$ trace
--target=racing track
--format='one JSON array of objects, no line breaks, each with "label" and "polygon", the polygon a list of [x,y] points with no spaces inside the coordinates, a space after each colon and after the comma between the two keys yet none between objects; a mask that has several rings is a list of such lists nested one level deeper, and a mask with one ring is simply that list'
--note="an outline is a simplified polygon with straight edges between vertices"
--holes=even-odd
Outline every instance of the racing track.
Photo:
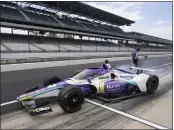
[{"label": "racing track", "polygon": [[[53,104],[53,112],[48,114],[40,115],[34,118],[29,116],[24,110],[18,110],[20,107],[19,103],[15,103],[7,105],[1,107],[1,114],[16,110],[17,111],[6,115],[2,117],[9,121],[10,120],[15,120],[15,118],[19,118],[18,120],[22,122],[16,125],[12,124],[12,128],[16,127],[17,128],[54,128],[52,129],[59,128],[108,128],[110,123],[114,120],[117,124],[121,123],[119,128],[122,128],[121,120],[125,120],[125,117],[121,117],[121,116],[108,111],[88,103],[85,103],[81,111],[71,114],[65,114],[57,104]],[[54,75],[60,76],[62,79],[67,78],[71,75],[77,70],[79,70],[88,67],[101,66],[102,63],[97,63],[93,64],[57,67],[47,68],[40,69],[26,70],[10,72],[1,72],[1,104],[7,102],[15,100],[16,96],[17,96],[26,90],[34,86],[41,84],[44,79]],[[117,103],[107,104],[119,110],[124,111],[130,113],[136,113],[137,109],[146,107],[151,101],[161,96],[168,91],[172,89],[172,79],[166,83],[161,85],[156,93],[152,95],[148,96],[144,96],[127,100]],[[170,63],[172,63],[172,56],[168,57],[150,58],[141,61],[140,67],[148,68],[161,69],[158,73],[159,76],[162,77],[168,74],[172,73],[172,64],[164,66],[159,65]],[[112,66],[122,66],[131,67],[131,61],[129,60],[124,61],[117,62],[112,62]],[[5,128],[10,128],[7,123]],[[36,121],[32,122],[32,120],[33,119]],[[5,118],[11,118],[8,120]],[[96,101],[101,103],[101,101]],[[159,66],[160,67],[155,67],[155,66]],[[39,117],[43,117],[42,119]]]}]

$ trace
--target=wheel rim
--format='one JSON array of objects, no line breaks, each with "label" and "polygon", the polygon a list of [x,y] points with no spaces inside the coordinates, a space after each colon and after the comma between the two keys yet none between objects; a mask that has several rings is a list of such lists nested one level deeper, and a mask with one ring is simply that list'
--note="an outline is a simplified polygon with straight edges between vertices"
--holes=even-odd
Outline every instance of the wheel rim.
[{"label": "wheel rim", "polygon": [[75,107],[79,105],[80,104],[81,104],[80,98],[79,95],[72,95],[66,98],[67,104],[68,106]]},{"label": "wheel rim", "polygon": [[158,80],[152,80],[152,81],[150,85],[150,90],[152,91],[156,90],[158,82],[156,81]]}]

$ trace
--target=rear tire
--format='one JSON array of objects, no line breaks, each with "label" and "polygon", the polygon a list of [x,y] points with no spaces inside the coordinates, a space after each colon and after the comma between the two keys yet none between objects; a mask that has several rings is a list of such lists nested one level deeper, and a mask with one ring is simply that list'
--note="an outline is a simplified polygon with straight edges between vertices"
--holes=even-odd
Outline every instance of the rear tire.
[{"label": "rear tire", "polygon": [[84,95],[80,88],[79,87],[75,87],[71,86],[69,87],[65,87],[62,89],[61,90],[59,94],[59,100],[58,102],[60,106],[64,111],[68,113],[72,113],[80,110],[84,102]]},{"label": "rear tire", "polygon": [[157,89],[159,84],[159,80],[158,76],[154,75],[150,75],[150,76],[146,84],[147,89],[147,93],[150,94],[154,93]]},{"label": "rear tire", "polygon": [[60,82],[62,80],[58,77],[54,76],[55,77],[52,77],[46,80],[44,80],[43,84],[44,86],[48,86],[55,83]]}]

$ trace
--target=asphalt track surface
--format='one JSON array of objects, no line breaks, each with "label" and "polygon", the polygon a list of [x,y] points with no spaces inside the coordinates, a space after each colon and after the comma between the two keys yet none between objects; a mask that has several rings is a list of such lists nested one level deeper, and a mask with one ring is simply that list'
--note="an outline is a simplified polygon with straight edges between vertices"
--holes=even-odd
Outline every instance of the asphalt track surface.
[{"label": "asphalt track surface", "polygon": [[[7,102],[15,100],[17,96],[26,90],[34,86],[41,84],[43,80],[51,76],[57,75],[63,79],[68,77],[73,74],[78,70],[80,70],[89,67],[101,66],[103,63],[96,63],[94,64],[79,65],[71,66],[56,67],[48,68],[38,69],[9,72],[5,72],[1,73],[1,104]],[[83,107],[79,112],[69,115],[65,114],[57,104],[53,113],[59,112],[55,115],[51,114],[50,115],[43,116],[43,119],[46,119],[46,116],[50,119],[59,116],[62,122],[56,123],[52,125],[46,125],[48,126],[43,125],[46,120],[42,120],[37,119],[39,122],[26,125],[19,128],[54,128],[52,129],[59,128],[108,128],[110,122],[113,126],[112,119],[119,118],[119,120],[115,120],[120,123],[120,118],[124,118],[126,117],[121,117],[113,113],[98,107],[92,105],[86,102]],[[106,105],[111,105],[112,107],[122,111],[132,113],[136,111],[138,106],[143,107],[146,103],[146,105],[152,100],[157,98],[161,96],[168,91],[172,89],[172,85],[173,81],[171,81],[164,84],[160,85],[158,90],[155,94],[148,96],[144,97],[144,96],[123,101],[123,102],[108,104]],[[172,63],[172,56],[168,57],[152,58],[145,59],[140,61],[140,67],[149,68],[156,67],[153,69],[158,69],[157,76],[162,77],[171,73],[172,73],[172,64],[164,66],[159,66],[165,64]],[[17,103],[6,105],[1,107],[1,114],[16,110],[21,109],[21,104]],[[133,65],[129,59],[124,61],[120,61],[112,62],[112,65],[121,68],[127,68]],[[18,111],[18,115],[20,113],[26,116],[26,112],[23,109]],[[104,125],[106,121],[107,119],[107,125]],[[85,118],[92,119],[89,121]],[[96,101],[101,103],[101,101]]]}]

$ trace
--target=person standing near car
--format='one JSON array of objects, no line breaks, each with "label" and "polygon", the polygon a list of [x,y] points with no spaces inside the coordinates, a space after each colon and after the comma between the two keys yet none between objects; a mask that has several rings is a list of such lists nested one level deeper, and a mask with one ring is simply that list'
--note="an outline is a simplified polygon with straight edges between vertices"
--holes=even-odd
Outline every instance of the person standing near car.
[{"label": "person standing near car", "polygon": [[137,48],[136,50],[132,52],[132,60],[135,66],[137,67],[138,65],[138,53],[140,50],[140,48]]}]

